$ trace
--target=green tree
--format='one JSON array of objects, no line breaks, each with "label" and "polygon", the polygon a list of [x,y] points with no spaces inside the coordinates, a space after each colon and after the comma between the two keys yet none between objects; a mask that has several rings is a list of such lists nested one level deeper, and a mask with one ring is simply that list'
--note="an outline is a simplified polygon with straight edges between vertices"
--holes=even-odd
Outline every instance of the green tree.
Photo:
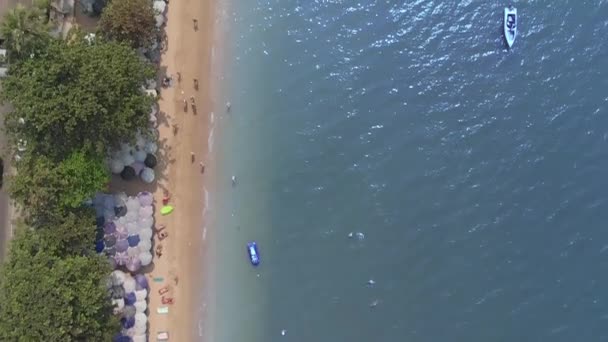
[{"label": "green tree", "polygon": [[119,328],[116,317],[112,315],[112,308],[104,284],[110,269],[106,260],[99,256],[69,256],[62,258],[54,254],[42,236],[38,232],[25,229],[18,232],[11,244],[8,257],[0,273],[0,340],[5,341],[109,341]]},{"label": "green tree", "polygon": [[132,139],[138,129],[147,128],[148,116],[153,99],[142,92],[142,83],[154,76],[154,71],[149,64],[145,64],[132,49],[119,43],[98,41],[91,43],[79,38],[66,41],[53,40],[44,53],[9,68],[9,76],[3,80],[2,99],[13,104],[13,110],[5,117],[5,128],[14,144],[19,138],[27,141],[29,150],[37,154],[49,156],[54,159],[62,159],[75,149],[93,151],[97,154],[103,154],[120,142]]},{"label": "green tree", "polygon": [[99,27],[102,34],[110,39],[128,43],[134,48],[147,47],[152,43],[155,38],[157,33],[155,15],[151,0],[121,0],[119,1],[111,1],[103,11],[99,23]]},{"label": "green tree", "polygon": [[76,210],[82,207],[84,201],[99,191],[104,189],[109,181],[109,173],[102,159],[89,156],[82,152],[73,152],[68,158],[58,163],[45,156],[26,156],[18,165],[18,171],[9,184],[9,190],[12,197],[23,207],[25,216],[29,223],[38,225],[57,222],[65,216],[67,212]]},{"label": "green tree", "polygon": [[90,255],[94,255],[93,247],[95,242],[95,216],[93,210],[84,208],[76,213],[73,212],[67,213],[58,223],[42,225],[37,231],[38,233],[48,246],[49,250],[56,255],[62,256],[79,255],[83,256]]},{"label": "green tree", "polygon": [[39,52],[45,46],[51,38],[49,34],[49,26],[45,21],[43,12],[38,7],[26,8],[22,5],[18,5],[6,13],[0,24],[0,35],[5,39],[8,52],[8,56],[11,61],[28,56],[33,53]]}]

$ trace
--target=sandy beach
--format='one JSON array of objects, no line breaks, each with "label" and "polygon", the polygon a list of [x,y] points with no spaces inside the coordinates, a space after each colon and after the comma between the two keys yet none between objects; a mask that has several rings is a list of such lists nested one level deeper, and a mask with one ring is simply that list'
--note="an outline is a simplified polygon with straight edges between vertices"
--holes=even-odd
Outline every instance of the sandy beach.
[{"label": "sandy beach", "polygon": [[[206,204],[204,196],[205,188],[204,179],[208,177],[210,165],[207,145],[212,104],[210,95],[214,13],[213,1],[183,0],[170,1],[166,15],[167,50],[163,53],[160,68],[161,72],[173,77],[172,87],[162,89],[160,93],[159,136],[159,175],[156,183],[150,190],[154,192],[156,207],[155,221],[157,228],[164,225],[169,236],[161,241],[155,234],[154,248],[162,244],[162,256],[153,258],[153,267],[147,273],[151,287],[149,306],[149,328],[150,340],[155,340],[157,332],[168,331],[171,341],[198,341],[198,319],[200,315],[199,305],[204,283],[202,276],[204,272],[203,210]],[[112,187],[116,190],[126,190],[130,195],[145,188],[140,182],[126,184],[115,177]],[[170,194],[170,204],[176,208],[169,216],[161,216],[160,211],[165,190]],[[169,290],[163,297],[173,299],[173,304],[163,306],[159,292],[162,287]],[[157,308],[166,306],[170,309],[167,314],[157,314]],[[190,105],[191,97],[195,98],[196,110]],[[183,99],[188,101],[188,110],[184,111]],[[205,173],[201,172],[201,162],[205,164]],[[198,91],[194,86],[194,79],[198,80]],[[164,280],[156,282],[152,279],[160,277]],[[179,83],[177,73],[182,75]],[[193,19],[197,20],[197,30]]]}]

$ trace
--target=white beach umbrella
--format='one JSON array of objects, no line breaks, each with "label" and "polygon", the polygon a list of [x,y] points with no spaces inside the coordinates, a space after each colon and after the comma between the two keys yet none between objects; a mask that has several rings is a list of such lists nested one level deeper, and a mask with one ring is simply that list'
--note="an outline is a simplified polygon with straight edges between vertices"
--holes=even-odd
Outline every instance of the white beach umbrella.
[{"label": "white beach umbrella", "polygon": [[123,284],[126,278],[126,274],[123,272],[119,270],[114,270],[116,271],[111,272],[112,284],[114,286],[119,286]]},{"label": "white beach umbrella", "polygon": [[135,327],[131,327],[133,328],[125,329],[127,330],[122,333],[127,336],[132,337],[136,335],[136,332]]},{"label": "white beach umbrella", "polygon": [[136,136],[136,142],[135,151],[139,150],[137,149],[141,149],[145,146],[146,140],[139,131]]},{"label": "white beach umbrella", "polygon": [[146,342],[148,341],[146,336],[145,332],[145,330],[143,334],[139,334],[132,337],[132,341],[135,342]]},{"label": "white beach umbrella", "polygon": [[126,224],[127,232],[128,230],[129,235],[137,234],[140,230],[136,223],[132,222],[130,222]]},{"label": "white beach umbrella", "polygon": [[146,327],[147,321],[147,316],[143,313],[140,312],[135,314],[135,326],[138,327]]},{"label": "white beach umbrella", "polygon": [[135,336],[138,336],[145,335],[147,330],[147,326],[135,326],[133,327],[135,334]]},{"label": "white beach umbrella", "polygon": [[135,161],[134,157],[130,154],[132,153],[125,153],[121,154],[121,160],[124,165],[128,166],[134,163]]},{"label": "white beach umbrella", "polygon": [[129,197],[127,201],[126,206],[129,212],[133,212],[136,216],[140,208],[140,204],[137,198],[135,197]]},{"label": "white beach umbrella", "polygon": [[156,12],[160,14],[162,14],[164,13],[166,9],[166,5],[165,1],[161,0],[157,0],[155,1],[154,2],[153,7]]},{"label": "white beach umbrella", "polygon": [[135,279],[129,275],[125,280],[123,284],[123,287],[125,291],[125,293],[130,293],[135,291],[136,285]]},{"label": "white beach umbrella", "polygon": [[125,166],[122,161],[123,160],[117,159],[111,159],[109,165],[110,169],[113,174],[119,174],[123,171]]},{"label": "white beach umbrella", "polygon": [[152,261],[152,254],[148,251],[146,252],[144,252],[139,255],[139,258],[141,262],[142,266],[146,266],[150,264]]},{"label": "white beach umbrella", "polygon": [[152,216],[147,216],[149,217],[143,217],[139,219],[138,223],[138,227],[141,229],[152,228],[154,221]]},{"label": "white beach umbrella", "polygon": [[148,153],[153,154],[157,152],[158,148],[156,143],[150,141],[148,142],[147,142],[144,148],[144,150]]},{"label": "white beach umbrella", "polygon": [[139,248],[137,247],[129,247],[127,250],[127,255],[130,257],[138,257],[140,254]]},{"label": "white beach umbrella", "polygon": [[152,217],[153,213],[153,209],[151,205],[149,206],[141,206],[139,211],[139,215],[140,219],[143,218],[145,218]]},{"label": "white beach umbrella", "polygon": [[141,245],[141,244],[147,241],[151,241],[152,235],[153,235],[153,231],[152,228],[148,227],[140,229],[139,234],[141,240],[140,241],[140,247]]},{"label": "white beach umbrella", "polygon": [[140,260],[142,261],[142,265],[146,266],[148,264],[144,264],[143,260],[141,260],[141,253],[148,252],[151,250],[151,239],[143,239],[141,233],[144,230],[140,231],[140,238],[141,240],[138,246],[138,248],[140,252]]},{"label": "white beach umbrella", "polygon": [[146,289],[142,289],[140,290],[136,290],[135,292],[136,300],[139,301],[145,301],[148,295],[148,291]]},{"label": "white beach umbrella", "polygon": [[165,19],[164,15],[160,14],[158,14],[155,16],[156,22],[156,27],[159,28],[164,24]]},{"label": "white beach umbrella", "polygon": [[144,163],[143,162],[145,161],[147,154],[143,149],[144,146],[142,146],[140,150],[135,151],[134,156],[135,161]]},{"label": "white beach umbrella", "polygon": [[141,173],[140,177],[142,180],[143,181],[148,184],[153,182],[155,178],[155,175],[153,169],[146,167],[145,167]]},{"label": "white beach umbrella", "polygon": [[134,303],[134,305],[136,309],[136,313],[140,312],[144,314],[147,308],[147,304],[145,300],[141,300]]}]

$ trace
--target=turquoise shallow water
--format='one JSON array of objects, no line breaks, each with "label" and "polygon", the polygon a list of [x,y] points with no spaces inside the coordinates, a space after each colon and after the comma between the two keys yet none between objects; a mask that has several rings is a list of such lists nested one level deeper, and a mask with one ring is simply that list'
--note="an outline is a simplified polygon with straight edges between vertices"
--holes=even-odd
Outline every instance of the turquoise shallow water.
[{"label": "turquoise shallow water", "polygon": [[[512,51],[506,51],[501,33],[503,3],[492,1],[307,1],[286,0],[280,1],[233,1],[225,7],[224,19],[228,34],[224,98],[232,102],[232,113],[218,113],[218,137],[215,144],[220,166],[217,200],[217,290],[213,341],[601,341],[608,340],[607,252],[608,248],[607,213],[608,66],[608,2],[567,0],[515,2],[520,14],[519,35]],[[244,244],[255,239],[260,243],[263,264],[255,270],[248,264]],[[349,232],[364,232],[364,240],[349,239]],[[229,176],[236,174],[239,184],[232,189]]]}]

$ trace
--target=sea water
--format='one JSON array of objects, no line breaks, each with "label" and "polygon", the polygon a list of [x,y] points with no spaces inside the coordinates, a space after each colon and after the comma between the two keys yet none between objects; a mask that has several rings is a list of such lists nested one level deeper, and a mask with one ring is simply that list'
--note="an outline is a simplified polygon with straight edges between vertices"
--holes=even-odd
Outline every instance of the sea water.
[{"label": "sea water", "polygon": [[[507,52],[502,34],[504,1],[454,1],[235,0],[219,5],[226,37],[215,146],[218,163],[215,236],[214,318],[212,342],[245,341],[597,341],[608,340],[608,96],[608,1],[513,1],[519,12],[519,32],[512,50]],[[261,266],[251,267],[244,246],[253,239],[260,245]],[[232,104],[229,114],[222,107],[226,100]]]}]

